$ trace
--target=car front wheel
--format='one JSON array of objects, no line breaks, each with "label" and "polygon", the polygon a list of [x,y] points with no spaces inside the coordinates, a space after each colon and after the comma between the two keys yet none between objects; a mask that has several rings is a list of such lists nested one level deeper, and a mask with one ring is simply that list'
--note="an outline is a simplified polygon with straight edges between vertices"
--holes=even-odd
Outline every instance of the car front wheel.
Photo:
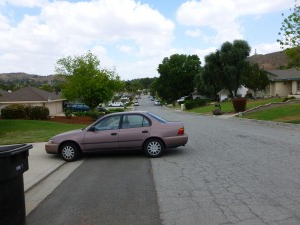
[{"label": "car front wheel", "polygon": [[74,161],[78,159],[80,155],[80,151],[78,146],[75,144],[71,142],[69,142],[64,144],[63,144],[61,148],[60,154],[62,158],[63,159],[68,162],[70,162]]},{"label": "car front wheel", "polygon": [[165,147],[163,143],[160,139],[154,138],[152,138],[147,141],[144,146],[144,151],[147,156],[152,158],[156,158],[162,156],[163,153],[165,149]]}]

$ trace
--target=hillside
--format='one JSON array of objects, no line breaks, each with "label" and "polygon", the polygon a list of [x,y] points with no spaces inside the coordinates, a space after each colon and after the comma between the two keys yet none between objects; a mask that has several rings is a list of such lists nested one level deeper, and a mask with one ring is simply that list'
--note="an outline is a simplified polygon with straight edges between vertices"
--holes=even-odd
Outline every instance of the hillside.
[{"label": "hillside", "polygon": [[50,84],[55,80],[58,78],[54,75],[43,76],[39,75],[30,74],[19,72],[16,73],[0,73],[0,84],[15,83],[29,83],[46,84]]},{"label": "hillside", "polygon": [[261,54],[255,54],[252,56],[248,57],[248,60],[253,63],[257,63],[260,67],[265,69],[266,70],[275,70],[287,65],[288,64],[288,60],[286,54],[282,51],[278,52],[276,52],[263,55]]}]

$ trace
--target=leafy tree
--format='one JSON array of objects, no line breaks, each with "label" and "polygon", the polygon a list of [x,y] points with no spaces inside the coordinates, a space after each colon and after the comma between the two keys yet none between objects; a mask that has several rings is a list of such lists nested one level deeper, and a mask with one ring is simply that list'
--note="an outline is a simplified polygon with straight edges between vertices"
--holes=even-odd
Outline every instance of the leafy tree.
[{"label": "leafy tree", "polygon": [[296,68],[300,67],[300,48],[296,47],[292,48],[289,48],[285,50],[285,52],[287,56],[288,59],[288,63],[287,68]]},{"label": "leafy tree", "polygon": [[45,90],[43,91],[53,92],[55,90],[54,87],[48,84],[45,84],[41,86],[40,89]]},{"label": "leafy tree", "polygon": [[251,64],[249,63],[248,67],[245,68],[242,79],[243,84],[248,88],[253,90],[254,92],[254,97],[256,97],[258,91],[263,91],[267,87],[270,82],[266,71],[262,69],[260,69],[258,64]]},{"label": "leafy tree", "polygon": [[211,88],[211,95],[214,95],[223,88],[227,90],[231,96],[236,97],[238,89],[242,85],[241,78],[244,70],[247,66],[246,58],[250,55],[250,47],[246,41],[242,40],[234,40],[233,43],[227,42],[223,43],[220,50],[216,50],[216,52],[212,53],[205,57],[205,65],[203,69],[202,78],[204,82],[206,89]]},{"label": "leafy tree", "polygon": [[236,97],[238,89],[241,85],[241,79],[242,73],[244,69],[247,65],[246,59],[249,55],[251,49],[247,42],[243,40],[234,40],[233,43],[226,42],[221,46],[220,55],[220,59],[222,70],[221,76],[220,78],[224,86],[229,92],[233,94],[233,97]]},{"label": "leafy tree", "polygon": [[84,103],[93,109],[103,102],[109,101],[112,97],[114,93],[122,88],[122,83],[120,80],[118,75],[113,71],[106,69],[100,69],[100,62],[97,57],[90,52],[87,52],[85,55],[72,57],[70,56],[58,60],[56,67],[56,72],[62,76],[65,81],[62,88],[62,92],[65,97],[69,100],[74,101],[80,101]]},{"label": "leafy tree", "polygon": [[170,58],[167,57],[163,59],[162,63],[158,67],[158,71],[160,75],[153,85],[153,87],[160,97],[165,100],[169,101],[173,101],[177,99],[182,96],[189,95],[192,91],[193,93],[194,85],[193,83],[195,75],[199,73],[201,66],[200,58],[196,55],[183,55],[175,54],[170,56]]},{"label": "leafy tree", "polygon": [[223,88],[222,78],[224,75],[222,69],[222,67],[220,57],[220,51],[218,50],[214,53],[208,54],[205,58],[205,65],[204,65],[202,73],[200,74],[201,78],[200,80],[201,80],[200,86],[197,87],[200,92],[202,91],[203,92],[208,95],[212,98],[214,99],[217,97],[217,93]]},{"label": "leafy tree", "polygon": [[279,35],[281,36],[281,39],[277,40],[280,44],[282,48],[297,47],[300,45],[300,7],[297,3],[297,0],[295,1],[294,9],[290,9],[291,13],[290,15],[289,15],[283,20],[282,25],[280,29]]},{"label": "leafy tree", "polygon": [[283,21],[280,29],[279,36],[281,36],[282,37],[276,41],[279,42],[279,43],[282,49],[285,49],[286,54],[289,60],[289,64],[288,67],[299,67],[300,65],[300,47],[299,49],[300,43],[300,7],[297,3],[297,0],[295,0],[294,8],[290,10],[291,14],[286,17]]}]

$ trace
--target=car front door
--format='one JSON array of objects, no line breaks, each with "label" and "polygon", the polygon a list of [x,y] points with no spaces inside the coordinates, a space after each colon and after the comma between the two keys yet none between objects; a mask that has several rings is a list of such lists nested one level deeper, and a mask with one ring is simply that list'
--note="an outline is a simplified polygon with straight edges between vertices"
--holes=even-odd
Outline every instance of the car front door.
[{"label": "car front door", "polygon": [[125,149],[141,149],[142,145],[144,141],[150,134],[150,129],[151,121],[142,115],[138,114],[128,114],[130,115],[125,115],[123,116],[121,128],[119,132],[119,140],[120,148]]},{"label": "car front door", "polygon": [[101,120],[93,126],[90,130],[86,132],[84,139],[84,147],[85,151],[102,150],[118,149],[119,147],[119,141],[118,143],[119,135],[119,129],[121,117],[120,115],[116,115],[114,116],[110,116],[105,118]]}]

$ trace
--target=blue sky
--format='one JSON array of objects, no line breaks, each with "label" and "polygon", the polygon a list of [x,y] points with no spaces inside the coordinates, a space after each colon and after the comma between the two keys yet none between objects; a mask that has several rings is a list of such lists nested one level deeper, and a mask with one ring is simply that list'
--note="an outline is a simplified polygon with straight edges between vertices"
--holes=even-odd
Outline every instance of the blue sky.
[{"label": "blue sky", "polygon": [[236,39],[242,39],[248,42],[252,50],[251,54],[264,54],[279,51],[280,47],[276,41],[279,37],[278,33],[284,18],[281,13],[289,14],[289,9],[293,7],[295,0],[171,0],[33,0],[0,0],[0,73],[19,72],[41,75],[47,75],[54,74],[57,60],[65,57],[83,55],[89,50],[99,58],[102,68],[108,68],[114,70],[124,80],[139,78],[159,76],[157,68],[164,58],[176,54],[197,54],[200,58],[203,66],[205,56],[219,48],[226,41],[232,41]]}]

